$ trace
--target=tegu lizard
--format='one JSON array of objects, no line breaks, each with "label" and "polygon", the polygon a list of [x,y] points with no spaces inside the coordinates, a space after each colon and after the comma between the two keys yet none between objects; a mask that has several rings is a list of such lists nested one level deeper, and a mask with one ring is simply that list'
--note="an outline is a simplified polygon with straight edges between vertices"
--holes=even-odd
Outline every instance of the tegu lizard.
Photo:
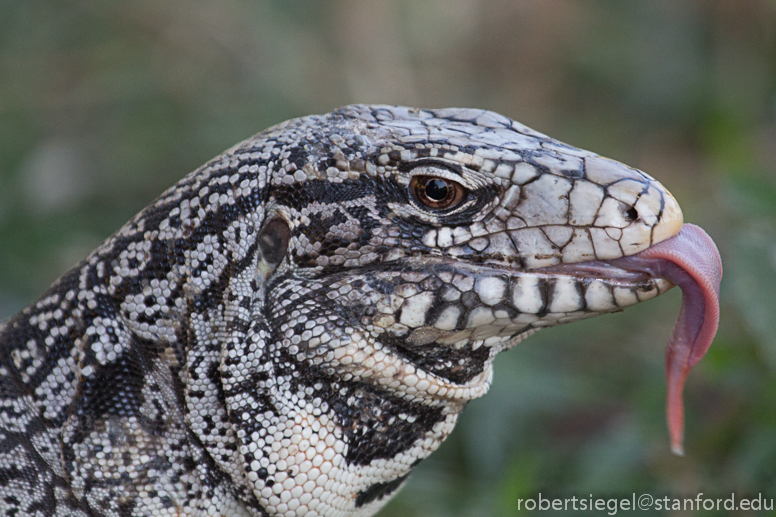
[{"label": "tegu lizard", "polygon": [[623,309],[679,285],[684,291],[682,310],[667,351],[668,419],[674,451],[681,451],[683,419],[681,392],[686,374],[706,351],[717,328],[721,267],[715,245],[699,227],[684,225],[679,205],[660,183],[639,170],[562,143],[493,112],[469,109],[428,109],[357,105],[281,123],[229,149],[174,185],[56,283],[39,300],[0,326],[0,508],[5,516],[366,516],[375,514],[402,485],[413,467],[433,452],[450,433],[467,402],[489,391],[494,357],[539,329]]}]

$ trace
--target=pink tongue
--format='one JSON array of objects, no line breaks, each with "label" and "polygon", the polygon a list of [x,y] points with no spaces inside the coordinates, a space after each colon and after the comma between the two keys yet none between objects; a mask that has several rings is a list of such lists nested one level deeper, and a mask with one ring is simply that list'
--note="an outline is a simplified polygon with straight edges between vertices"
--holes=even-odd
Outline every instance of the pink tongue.
[{"label": "pink tongue", "polygon": [[690,370],[703,356],[709,348],[718,328],[719,316],[719,289],[722,273],[721,259],[713,240],[700,228],[691,224],[685,224],[678,235],[659,243],[635,255],[611,261],[616,265],[630,270],[646,272],[655,277],[665,278],[681,288],[683,295],[681,309],[666,350],[667,401],[666,411],[672,451],[679,455],[683,455],[684,413],[682,395],[684,384]]}]

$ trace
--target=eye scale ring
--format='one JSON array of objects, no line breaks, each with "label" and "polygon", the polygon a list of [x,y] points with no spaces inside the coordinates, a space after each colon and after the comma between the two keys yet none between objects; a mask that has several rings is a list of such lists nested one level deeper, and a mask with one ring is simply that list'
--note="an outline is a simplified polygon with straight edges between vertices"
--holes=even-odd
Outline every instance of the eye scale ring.
[{"label": "eye scale ring", "polygon": [[461,203],[465,196],[466,190],[463,186],[456,182],[447,178],[432,176],[423,176],[419,175],[412,177],[409,187],[412,194],[417,202],[426,207],[437,209],[449,209]]}]

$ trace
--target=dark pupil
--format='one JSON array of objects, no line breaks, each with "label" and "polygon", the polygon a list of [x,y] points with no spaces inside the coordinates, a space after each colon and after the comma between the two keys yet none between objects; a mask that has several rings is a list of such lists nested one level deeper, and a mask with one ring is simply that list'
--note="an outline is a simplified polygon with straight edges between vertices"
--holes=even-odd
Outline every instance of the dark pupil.
[{"label": "dark pupil", "polygon": [[447,198],[450,187],[446,181],[438,179],[432,179],[426,184],[425,188],[425,192],[428,198],[434,201],[441,201]]}]

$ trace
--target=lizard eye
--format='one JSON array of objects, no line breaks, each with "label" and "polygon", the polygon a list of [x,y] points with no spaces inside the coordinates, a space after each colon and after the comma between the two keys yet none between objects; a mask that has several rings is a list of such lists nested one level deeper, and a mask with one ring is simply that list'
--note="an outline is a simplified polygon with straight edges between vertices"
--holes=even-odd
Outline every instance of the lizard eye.
[{"label": "lizard eye", "polygon": [[465,188],[456,182],[445,178],[429,176],[414,176],[411,180],[410,185],[410,189],[413,195],[418,202],[430,208],[439,209],[446,209],[454,207],[462,201],[466,192]]}]

